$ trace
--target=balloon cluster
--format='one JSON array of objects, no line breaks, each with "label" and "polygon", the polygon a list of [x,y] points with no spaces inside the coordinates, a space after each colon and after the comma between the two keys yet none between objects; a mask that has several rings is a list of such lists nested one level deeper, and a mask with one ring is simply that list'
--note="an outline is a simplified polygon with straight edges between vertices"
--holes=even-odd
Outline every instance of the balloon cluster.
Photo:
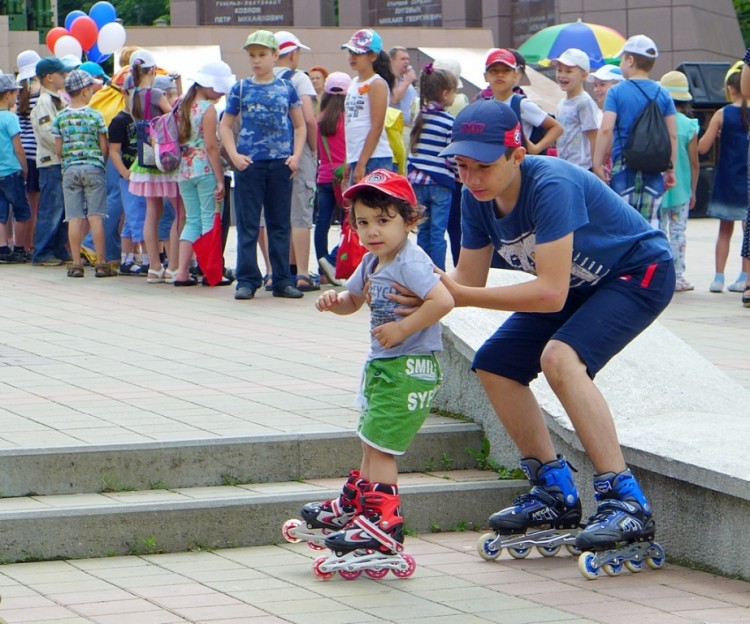
[{"label": "balloon cluster", "polygon": [[125,28],[116,21],[117,16],[115,7],[109,2],[102,0],[93,5],[88,15],[80,10],[71,11],[65,18],[64,27],[54,27],[46,34],[46,44],[50,51],[58,58],[68,55],[73,55],[81,59],[84,51],[88,60],[98,63],[106,61],[112,53],[124,46],[126,39]]}]

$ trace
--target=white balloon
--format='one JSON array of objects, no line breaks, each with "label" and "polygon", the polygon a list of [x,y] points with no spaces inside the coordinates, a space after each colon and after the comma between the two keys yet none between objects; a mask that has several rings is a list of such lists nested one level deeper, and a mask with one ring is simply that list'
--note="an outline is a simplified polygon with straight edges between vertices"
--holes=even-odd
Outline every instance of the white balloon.
[{"label": "white balloon", "polygon": [[126,41],[126,32],[124,27],[120,24],[116,22],[110,22],[101,27],[99,31],[97,44],[100,51],[104,54],[111,54],[123,47]]},{"label": "white balloon", "polygon": [[54,47],[54,53],[57,58],[61,58],[67,55],[72,55],[81,59],[83,51],[80,42],[74,37],[70,35],[64,35],[58,39]]}]

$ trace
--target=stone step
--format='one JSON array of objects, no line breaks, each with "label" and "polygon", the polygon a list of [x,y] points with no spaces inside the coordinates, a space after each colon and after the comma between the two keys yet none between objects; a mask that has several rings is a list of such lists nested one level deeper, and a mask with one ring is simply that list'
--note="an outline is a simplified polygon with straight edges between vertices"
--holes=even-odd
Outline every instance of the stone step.
[{"label": "stone step", "polygon": [[[337,496],[344,478],[340,477],[285,482],[137,491],[131,492],[15,497],[0,500],[0,538],[3,544],[2,562],[99,557],[266,545],[282,542],[281,527],[288,518],[296,518],[303,503]],[[469,470],[405,474],[399,481],[407,529],[421,533],[439,530],[461,530],[484,527],[490,514],[509,504],[513,498],[528,489],[527,481],[501,481],[495,472]]]},{"label": "stone step", "polygon": [[[231,438],[52,448],[0,449],[0,496],[59,495],[116,491],[212,486],[235,483],[261,483],[323,478],[347,473],[361,462],[361,442],[353,432],[306,433]],[[404,473],[438,469],[462,469],[476,467],[476,458],[466,449],[480,450],[484,434],[480,426],[443,417],[431,416],[413,442],[408,453],[399,459],[399,470]]]}]

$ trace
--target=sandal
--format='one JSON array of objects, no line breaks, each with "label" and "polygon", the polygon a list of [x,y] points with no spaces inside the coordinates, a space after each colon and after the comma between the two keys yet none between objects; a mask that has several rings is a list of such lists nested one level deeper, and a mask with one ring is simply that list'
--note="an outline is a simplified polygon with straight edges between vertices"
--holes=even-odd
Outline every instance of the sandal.
[{"label": "sandal", "polygon": [[743,292],[742,299],[742,303],[744,307],[749,308],[750,308],[750,287],[747,287]]},{"label": "sandal", "polygon": [[112,277],[117,275],[117,271],[109,264],[97,264],[95,267],[95,277],[99,278]]},{"label": "sandal", "polygon": [[67,270],[67,276],[74,278],[84,278],[84,268],[82,264],[74,265],[69,266]]},{"label": "sandal", "polygon": [[313,291],[320,290],[319,284],[317,284],[312,276],[298,276],[296,284],[297,289],[303,292],[309,292]]},{"label": "sandal", "polygon": [[149,269],[147,275],[147,283],[164,283],[165,269],[161,268],[161,270]]}]

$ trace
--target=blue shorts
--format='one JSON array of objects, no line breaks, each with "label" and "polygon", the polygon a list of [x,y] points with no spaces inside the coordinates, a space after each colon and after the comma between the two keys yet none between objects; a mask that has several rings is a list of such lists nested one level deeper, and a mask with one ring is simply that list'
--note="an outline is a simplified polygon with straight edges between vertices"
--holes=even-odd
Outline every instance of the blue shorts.
[{"label": "blue shorts", "polygon": [[31,217],[31,213],[26,193],[25,181],[22,170],[18,171],[7,176],[0,177],[0,223],[7,223],[10,217],[10,208],[12,205],[14,219],[19,222],[23,222],[28,221]]},{"label": "blue shorts", "polygon": [[586,366],[588,375],[592,378],[618,353],[655,320],[673,298],[675,283],[674,261],[669,260],[656,264],[649,265],[638,271],[610,280],[585,293],[570,291],[564,309],[555,313],[514,313],[477,351],[471,369],[486,371],[527,385],[541,373],[540,359],[545,346],[552,339],[565,343],[575,351]]}]

